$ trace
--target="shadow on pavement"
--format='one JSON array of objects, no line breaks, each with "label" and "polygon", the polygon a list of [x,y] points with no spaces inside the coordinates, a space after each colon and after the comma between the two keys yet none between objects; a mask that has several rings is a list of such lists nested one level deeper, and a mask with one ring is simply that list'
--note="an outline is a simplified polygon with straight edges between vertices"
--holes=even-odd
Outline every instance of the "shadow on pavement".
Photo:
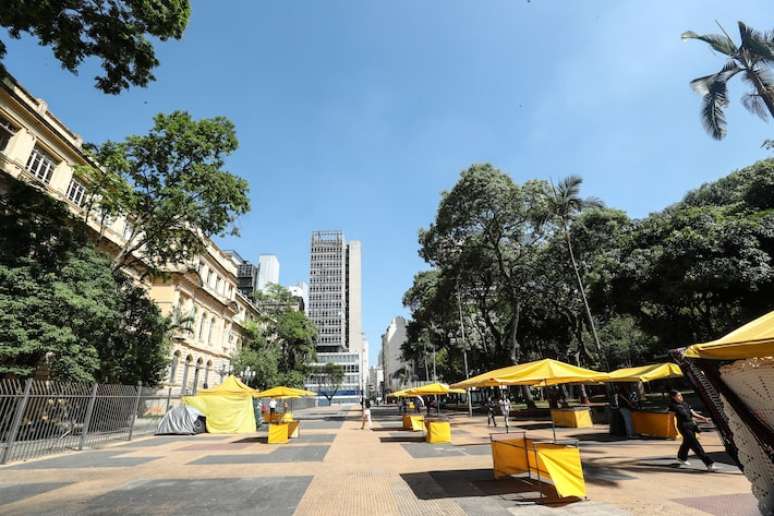
[{"label": "shadow on pavement", "polygon": [[393,436],[389,437],[381,437],[379,438],[382,443],[406,443],[425,442],[424,436],[415,436],[409,434],[409,435],[397,437]]}]

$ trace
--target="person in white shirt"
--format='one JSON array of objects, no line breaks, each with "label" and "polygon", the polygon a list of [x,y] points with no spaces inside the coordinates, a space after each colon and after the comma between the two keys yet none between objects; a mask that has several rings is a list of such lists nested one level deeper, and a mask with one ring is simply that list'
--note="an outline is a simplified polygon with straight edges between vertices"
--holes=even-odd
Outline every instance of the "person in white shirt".
[{"label": "person in white shirt", "polygon": [[277,403],[276,399],[272,398],[269,403],[270,415],[270,421],[274,422],[273,421],[275,412],[276,412]]},{"label": "person in white shirt", "polygon": [[510,428],[509,427],[509,414],[511,407],[511,403],[509,398],[506,394],[505,396],[501,397],[499,401],[499,404],[502,415],[503,415],[506,429]]},{"label": "person in white shirt", "polygon": [[365,429],[366,423],[370,431],[372,426],[371,413],[371,403],[369,399],[365,399],[363,405],[363,410],[362,419],[361,430]]}]

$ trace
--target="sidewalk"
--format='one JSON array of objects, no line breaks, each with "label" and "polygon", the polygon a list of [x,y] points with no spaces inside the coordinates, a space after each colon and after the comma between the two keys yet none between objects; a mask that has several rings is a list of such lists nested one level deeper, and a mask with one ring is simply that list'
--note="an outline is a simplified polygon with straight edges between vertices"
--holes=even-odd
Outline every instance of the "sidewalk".
[{"label": "sidewalk", "polygon": [[[419,434],[400,431],[400,421],[396,411],[374,408],[374,429],[360,431],[359,409],[313,408],[297,412],[302,427],[301,438],[286,445],[267,445],[264,432],[246,435],[214,435],[155,437],[97,450],[58,456],[0,468],[0,514],[164,514],[377,515],[447,514],[452,515],[597,515],[648,514],[752,516],[755,505],[747,480],[735,467],[721,464],[721,473],[706,473],[699,468],[677,469],[671,465],[679,443],[671,441],[610,441],[605,428],[558,430],[557,436],[580,438],[589,500],[567,504],[525,505],[522,500],[539,500],[539,492],[521,480],[492,480],[488,430],[483,417],[469,419],[464,415],[452,415],[453,445],[428,445]],[[517,425],[538,437],[550,437],[550,425],[543,421],[524,421]],[[704,434],[706,450],[722,460],[722,448],[716,436]]]}]

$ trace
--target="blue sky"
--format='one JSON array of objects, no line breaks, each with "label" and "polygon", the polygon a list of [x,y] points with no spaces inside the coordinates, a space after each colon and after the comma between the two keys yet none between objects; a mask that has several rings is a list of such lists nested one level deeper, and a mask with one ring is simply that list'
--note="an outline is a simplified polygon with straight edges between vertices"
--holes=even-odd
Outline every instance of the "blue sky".
[{"label": "blue sky", "polygon": [[230,170],[250,180],[252,212],[238,220],[242,237],[219,240],[252,260],[260,253],[278,254],[285,284],[308,279],[309,234],[316,229],[343,229],[347,237],[364,242],[364,327],[371,344],[371,362],[375,362],[381,335],[392,316],[402,313],[401,298],[415,272],[425,267],[417,255],[417,229],[432,222],[441,191],[452,188],[460,171],[473,163],[487,161],[510,173],[516,181],[582,174],[585,192],[638,218],[680,199],[687,190],[767,156],[759,143],[771,135],[771,127],[746,112],[737,101],[748,88],[736,80],[731,86],[732,106],[728,113],[729,136],[721,143],[706,136],[699,122],[700,99],[688,88],[689,80],[718,70],[724,61],[701,42],[681,42],[682,31],[717,32],[716,19],[736,37],[735,21],[742,20],[760,29],[769,29],[771,8],[769,0],[728,2],[719,0],[643,1],[608,0],[390,1],[341,0],[280,2],[246,0],[227,2],[194,1],[191,22],[182,40],[158,44],[157,81],[145,89],[134,88],[118,96],[106,96],[91,86],[96,64],[88,61],[77,77],[61,70],[48,48],[38,47],[34,40],[8,41],[6,66],[35,95],[47,100],[52,111],[88,141],[99,142],[148,131],[153,114],[183,108],[197,117],[224,115],[235,121],[241,146],[228,163]]}]

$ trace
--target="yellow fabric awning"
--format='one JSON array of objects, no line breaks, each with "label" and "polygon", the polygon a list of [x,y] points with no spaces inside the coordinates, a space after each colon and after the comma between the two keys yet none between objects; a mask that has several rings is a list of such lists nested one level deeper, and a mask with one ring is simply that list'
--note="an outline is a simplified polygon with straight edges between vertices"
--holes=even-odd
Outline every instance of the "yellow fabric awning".
[{"label": "yellow fabric awning", "polygon": [[279,386],[258,392],[253,396],[260,398],[292,398],[312,396],[317,396],[317,394],[311,391],[283,386]]},{"label": "yellow fabric awning", "polygon": [[229,375],[220,385],[205,389],[198,389],[195,396],[253,396],[257,395],[257,390],[250,388],[233,375]]},{"label": "yellow fabric awning", "polygon": [[717,340],[701,344],[695,344],[687,348],[684,352],[684,357],[724,360],[733,360],[769,356],[774,356],[774,311],[773,311],[748,323]]},{"label": "yellow fabric awning", "polygon": [[552,359],[544,359],[536,361],[491,371],[452,385],[455,388],[482,387],[508,385],[556,385],[566,383],[593,383],[598,382],[606,374],[583,368]]},{"label": "yellow fabric awning", "polygon": [[609,382],[647,382],[662,379],[682,377],[683,373],[677,364],[671,363],[664,363],[660,364],[652,364],[643,366],[619,369],[607,374],[603,373],[604,378],[600,378],[600,381]]},{"label": "yellow fabric awning", "polygon": [[421,386],[404,390],[406,396],[412,396],[441,395],[447,394],[450,392],[460,392],[464,393],[466,391],[458,389],[454,390],[450,389],[449,385],[444,383],[432,383]]}]

